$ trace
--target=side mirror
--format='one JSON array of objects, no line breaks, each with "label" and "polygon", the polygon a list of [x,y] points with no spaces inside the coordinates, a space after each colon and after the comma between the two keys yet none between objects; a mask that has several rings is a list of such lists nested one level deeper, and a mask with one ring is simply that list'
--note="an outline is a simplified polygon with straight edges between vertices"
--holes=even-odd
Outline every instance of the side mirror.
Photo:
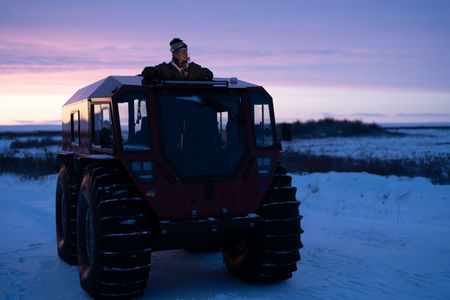
[{"label": "side mirror", "polygon": [[281,130],[282,128],[281,136],[282,140],[289,141],[293,140],[292,139],[292,124],[284,123],[283,122]]}]

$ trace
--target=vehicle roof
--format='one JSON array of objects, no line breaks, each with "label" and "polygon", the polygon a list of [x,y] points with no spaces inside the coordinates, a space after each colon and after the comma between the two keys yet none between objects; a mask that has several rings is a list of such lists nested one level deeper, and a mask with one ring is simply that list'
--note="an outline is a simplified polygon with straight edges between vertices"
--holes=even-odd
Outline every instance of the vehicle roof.
[{"label": "vehicle roof", "polygon": [[[107,98],[112,97],[115,92],[123,85],[129,85],[142,86],[142,81],[143,77],[139,76],[109,76],[98,81],[80,89],[64,104],[64,106],[73,103],[83,100],[91,98]],[[233,82],[233,79],[229,78],[215,78],[212,80],[217,81],[228,82],[228,88],[240,88],[257,87],[257,85],[247,82],[240,80]]]}]

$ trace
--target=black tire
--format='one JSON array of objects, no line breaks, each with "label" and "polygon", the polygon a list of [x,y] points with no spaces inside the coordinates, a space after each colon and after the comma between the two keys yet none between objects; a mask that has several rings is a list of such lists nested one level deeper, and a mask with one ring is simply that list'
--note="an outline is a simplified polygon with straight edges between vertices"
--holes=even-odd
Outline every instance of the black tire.
[{"label": "black tire", "polygon": [[77,225],[80,280],[81,287],[95,298],[130,298],[142,295],[147,285],[151,260],[152,225],[151,220],[152,216],[148,204],[127,178],[126,174],[118,168],[95,165],[88,167],[84,175],[80,190],[78,209],[78,227]]},{"label": "black tire", "polygon": [[69,177],[69,169],[67,165],[63,164],[60,169],[58,176],[56,189],[55,206],[56,234],[58,256],[70,265],[75,265],[78,263],[77,252],[76,224],[77,220],[78,186],[75,180]]},{"label": "black tire", "polygon": [[269,283],[276,282],[288,279],[292,277],[292,273],[297,270],[297,263],[300,259],[299,249],[303,247],[301,240],[301,235],[303,231],[301,228],[301,217],[298,210],[299,204],[295,197],[296,188],[290,186],[291,180],[290,176],[285,175],[284,168],[280,167],[279,170],[281,174],[276,174],[273,180],[272,184],[263,200],[258,212],[262,219],[260,226],[255,230],[246,235],[226,244],[223,250],[223,258],[228,270],[232,273],[251,283]]},{"label": "black tire", "polygon": [[283,166],[278,162],[277,163],[275,166],[274,171],[275,175],[286,175],[287,173],[287,171],[285,167]]}]

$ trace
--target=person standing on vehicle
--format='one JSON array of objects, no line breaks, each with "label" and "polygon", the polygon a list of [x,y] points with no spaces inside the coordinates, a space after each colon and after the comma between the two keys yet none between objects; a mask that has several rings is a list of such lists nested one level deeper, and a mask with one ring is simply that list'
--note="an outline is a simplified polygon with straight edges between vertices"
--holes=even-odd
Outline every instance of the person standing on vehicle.
[{"label": "person standing on vehicle", "polygon": [[190,57],[188,55],[188,45],[179,38],[174,38],[170,43],[170,50],[172,54],[172,59],[170,63],[166,63],[164,62],[155,66],[148,66],[144,68],[141,74],[144,78],[144,80],[160,79],[171,80],[213,80],[213,74],[210,70],[190,61]]}]

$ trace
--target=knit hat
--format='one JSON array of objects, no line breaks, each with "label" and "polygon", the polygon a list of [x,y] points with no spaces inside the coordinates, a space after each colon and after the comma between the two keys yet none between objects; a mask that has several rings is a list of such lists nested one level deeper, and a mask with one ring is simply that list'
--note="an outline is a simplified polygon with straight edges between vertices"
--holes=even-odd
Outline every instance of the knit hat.
[{"label": "knit hat", "polygon": [[174,53],[180,49],[188,47],[186,43],[182,42],[184,41],[178,38],[174,38],[170,43],[170,50],[173,54]]}]

